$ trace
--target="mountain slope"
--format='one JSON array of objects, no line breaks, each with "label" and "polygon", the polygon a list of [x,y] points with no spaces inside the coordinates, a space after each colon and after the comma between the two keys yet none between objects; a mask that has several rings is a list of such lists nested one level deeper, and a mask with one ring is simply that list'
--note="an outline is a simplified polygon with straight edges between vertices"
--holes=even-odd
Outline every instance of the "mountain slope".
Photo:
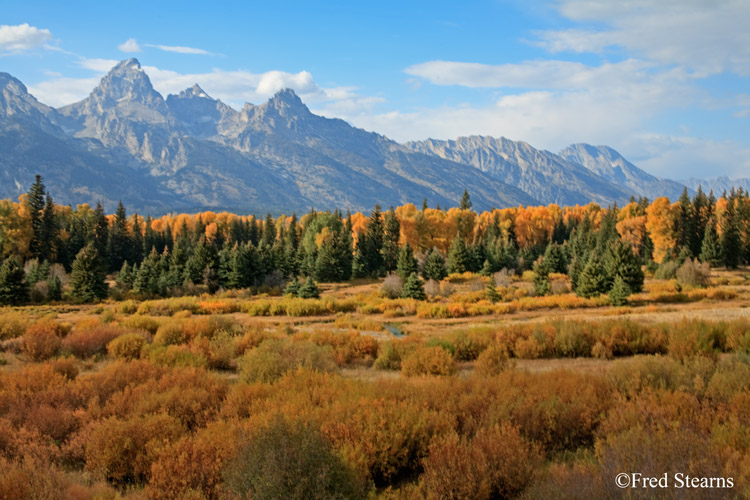
[{"label": "mountain slope", "polygon": [[672,180],[662,179],[647,173],[634,165],[613,149],[606,146],[593,146],[586,144],[574,144],[557,154],[561,157],[585,167],[601,177],[651,199],[666,196],[673,200],[677,200],[681,195],[685,186]]},{"label": "mountain slope", "polygon": [[603,205],[626,201],[634,192],[611,183],[578,164],[566,160],[549,152],[538,150],[523,142],[517,142],[502,138],[471,136],[449,141],[429,140],[407,143],[407,147],[413,150],[475,167],[528,193],[533,193],[535,197],[545,204],[554,203],[565,205],[583,204],[594,201]]}]

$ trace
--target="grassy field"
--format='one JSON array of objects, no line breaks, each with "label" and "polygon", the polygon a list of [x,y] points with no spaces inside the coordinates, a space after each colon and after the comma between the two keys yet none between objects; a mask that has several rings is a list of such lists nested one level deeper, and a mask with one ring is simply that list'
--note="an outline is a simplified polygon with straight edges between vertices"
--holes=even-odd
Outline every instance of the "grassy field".
[{"label": "grassy field", "polygon": [[[0,309],[0,488],[0,498],[122,498],[243,498],[248,488],[259,498],[290,497],[290,478],[315,477],[316,497],[328,498],[748,498],[750,484],[750,269],[733,271],[713,270],[710,287],[691,288],[672,281],[647,278],[643,293],[631,296],[629,306],[612,307],[607,297],[584,299],[571,294],[565,275],[552,276],[554,295],[534,298],[530,282],[517,277],[498,289],[502,299],[492,304],[485,296],[486,278],[470,274],[450,276],[427,301],[385,298],[378,280],[323,285],[320,299],[296,299],[238,291],[154,300],[129,299],[90,305],[60,304]],[[621,472],[657,476],[682,472],[698,478],[732,478],[732,487],[701,489],[619,489],[613,480]],[[270,489],[259,494],[260,477]]]}]

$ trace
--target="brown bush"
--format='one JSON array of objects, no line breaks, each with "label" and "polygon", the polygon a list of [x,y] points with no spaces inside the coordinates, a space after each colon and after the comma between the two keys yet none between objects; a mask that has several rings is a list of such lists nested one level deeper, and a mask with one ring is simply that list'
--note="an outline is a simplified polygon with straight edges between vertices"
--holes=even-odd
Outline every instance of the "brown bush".
[{"label": "brown bush", "polygon": [[121,485],[145,483],[150,476],[152,465],[166,448],[184,434],[184,429],[176,419],[165,414],[158,414],[126,419],[110,418],[97,425],[91,433],[85,447],[86,470],[115,484]]},{"label": "brown bush", "polygon": [[441,347],[424,347],[416,350],[405,357],[402,362],[402,373],[406,376],[431,375],[444,375],[449,376],[455,374],[456,370],[456,366],[455,361],[451,353]]},{"label": "brown bush", "polygon": [[517,428],[505,424],[487,429],[481,429],[471,440],[463,439],[456,433],[452,433],[438,440],[430,446],[428,457],[423,460],[424,468],[422,478],[427,498],[431,500],[470,499],[481,500],[497,498],[511,498],[519,494],[533,479],[535,470],[541,463],[541,455],[537,446],[532,445],[521,436]]},{"label": "brown bush", "polygon": [[138,359],[140,357],[143,347],[147,342],[143,335],[136,333],[127,333],[118,337],[117,337],[109,342],[106,347],[108,353],[111,357],[128,360]]},{"label": "brown bush", "polygon": [[166,500],[176,498],[184,498],[190,495],[207,500],[218,500],[221,496],[224,468],[226,461],[233,457],[237,446],[236,430],[223,423],[200,431],[191,436],[186,436],[166,448],[151,467],[151,478],[146,490],[148,497],[155,500]]},{"label": "brown bush", "polygon": [[42,361],[48,359],[56,354],[62,345],[62,336],[66,333],[64,328],[60,325],[50,320],[43,320],[28,327],[23,337],[22,351],[33,361]]},{"label": "brown bush", "polygon": [[377,355],[378,349],[378,342],[371,336],[367,335],[363,335],[355,331],[336,333],[327,330],[323,331],[316,331],[310,336],[310,340],[319,345],[330,346],[337,365],[342,366],[348,365],[356,361],[363,361],[371,363]]},{"label": "brown bush", "polygon": [[128,330],[115,325],[101,324],[91,328],[83,329],[76,329],[63,340],[62,347],[77,357],[83,359],[91,357],[95,355],[106,353],[107,344],[116,338],[128,332]]},{"label": "brown bush", "polygon": [[476,361],[475,368],[477,374],[488,377],[497,375],[510,367],[510,363],[507,350],[504,346],[494,344],[491,345],[479,355]]}]

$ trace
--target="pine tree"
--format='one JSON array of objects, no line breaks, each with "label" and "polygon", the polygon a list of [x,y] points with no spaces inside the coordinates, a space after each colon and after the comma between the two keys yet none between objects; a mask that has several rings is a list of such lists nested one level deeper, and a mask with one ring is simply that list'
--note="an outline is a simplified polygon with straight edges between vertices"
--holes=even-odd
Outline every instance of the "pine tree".
[{"label": "pine tree", "polygon": [[149,254],[152,248],[149,248],[148,252],[144,253],[144,235],[143,235],[141,223],[137,214],[134,214],[132,218],[133,219],[132,232],[132,239],[129,246],[130,248],[129,256],[134,264],[138,264],[143,260],[144,256]]},{"label": "pine tree", "polygon": [[399,257],[400,224],[392,206],[385,216],[385,234],[382,252],[386,272],[391,272],[397,268]]},{"label": "pine tree", "polygon": [[613,305],[618,306],[622,306],[627,304],[628,298],[631,294],[631,290],[628,286],[625,281],[620,275],[615,277],[614,282],[612,288],[609,293],[609,297]]},{"label": "pine tree", "polygon": [[315,265],[315,276],[318,281],[325,282],[333,282],[342,280],[342,273],[343,269],[339,262],[337,250],[337,242],[339,234],[328,230],[328,226],[323,229],[323,236],[320,247],[318,250]]},{"label": "pine tree", "polygon": [[534,273],[533,282],[534,289],[537,295],[542,296],[547,295],[550,290],[549,274],[550,270],[543,257],[535,261],[533,268]]},{"label": "pine tree", "polygon": [[544,260],[549,271],[549,272],[560,273],[566,273],[568,266],[567,260],[564,253],[563,248],[559,243],[550,243],[547,247],[544,254]]},{"label": "pine tree", "polygon": [[162,290],[160,280],[161,273],[159,271],[161,257],[153,250],[141,263],[135,276],[133,283],[133,292],[149,295],[162,295],[165,290]]},{"label": "pine tree", "polygon": [[55,212],[54,204],[51,196],[47,194],[44,208],[42,214],[40,242],[40,259],[44,261],[54,261],[56,256],[58,233],[59,233],[58,222]]},{"label": "pine tree", "polygon": [[376,205],[368,220],[366,231],[366,236],[364,250],[364,255],[368,275],[374,278],[385,274],[385,267],[382,253],[384,238],[384,227],[379,205]]},{"label": "pine tree", "polygon": [[422,281],[416,273],[412,273],[406,280],[403,286],[402,293],[402,298],[411,298],[419,300],[423,300],[426,299],[426,294],[424,289],[424,285]]},{"label": "pine tree", "polygon": [[84,302],[91,302],[97,300],[106,298],[107,294],[108,286],[105,281],[106,273],[104,266],[98,252],[94,246],[90,244],[82,249],[78,254],[73,264],[71,276],[71,295],[75,298]]},{"label": "pine tree", "polygon": [[734,203],[734,197],[729,197],[727,205],[727,210],[721,225],[722,229],[722,233],[720,242],[725,266],[729,268],[735,268],[739,265],[739,261],[741,248],[741,242]]},{"label": "pine tree", "polygon": [[427,280],[431,279],[437,281],[444,279],[447,275],[447,270],[445,261],[437,249],[433,248],[433,249],[425,261],[422,272],[422,276]]},{"label": "pine tree", "polygon": [[459,207],[463,210],[471,210],[473,205],[471,201],[470,196],[467,190],[465,189],[462,196]]},{"label": "pine tree", "polygon": [[47,279],[48,292],[47,297],[49,301],[58,301],[62,300],[62,283],[57,275],[50,275]]},{"label": "pine tree", "polygon": [[577,286],[575,290],[577,295],[588,298],[600,295],[608,290],[608,283],[601,257],[598,251],[593,251],[590,256],[578,279]]},{"label": "pine tree", "polygon": [[20,265],[15,257],[6,258],[0,266],[0,305],[21,305],[29,302],[29,289],[24,270]]},{"label": "pine tree", "polygon": [[270,213],[267,213],[266,219],[263,230],[262,241],[268,248],[271,248],[276,241],[277,233],[275,224],[273,219]]},{"label": "pine tree", "polygon": [[604,256],[604,272],[607,282],[607,288],[610,288],[616,277],[621,277],[632,293],[637,293],[641,291],[644,283],[644,276],[639,258],[634,254],[631,245],[620,240],[616,240],[610,244]]},{"label": "pine tree", "polygon": [[465,242],[460,237],[456,237],[451,246],[448,258],[448,273],[462,273],[467,272],[469,257]]},{"label": "pine tree", "polygon": [[408,242],[399,251],[397,267],[397,273],[404,281],[413,273],[418,273],[418,264],[415,258],[414,258],[412,249]]},{"label": "pine tree", "polygon": [[119,270],[125,260],[133,261],[130,257],[130,239],[128,233],[127,217],[125,209],[121,201],[115,213],[115,217],[111,228],[109,232],[108,244],[107,249],[109,261],[109,271]]},{"label": "pine tree", "polygon": [[129,290],[133,288],[133,284],[135,280],[137,273],[137,269],[134,264],[132,268],[127,261],[125,261],[122,266],[116,277],[116,282],[119,287],[125,290]]},{"label": "pine tree", "polygon": [[288,283],[284,290],[284,295],[290,295],[294,297],[298,297],[301,285],[295,276],[294,279]]},{"label": "pine tree", "polygon": [[319,289],[314,280],[310,277],[308,277],[303,285],[299,289],[297,296],[301,298],[307,298],[305,299],[314,298],[319,298],[320,294]]},{"label": "pine tree", "polygon": [[715,220],[711,219],[707,224],[705,230],[699,258],[703,262],[707,262],[712,267],[718,267],[722,265],[723,261],[722,251],[715,225]]},{"label": "pine tree", "polygon": [[109,232],[108,222],[101,203],[97,203],[94,215],[92,234],[93,243],[97,251],[100,258],[105,259],[106,255]]},{"label": "pine tree", "polygon": [[488,282],[485,289],[485,295],[488,300],[493,304],[501,300],[502,298],[501,294],[498,292],[493,279],[491,278]]},{"label": "pine tree", "polygon": [[35,180],[30,189],[26,201],[27,207],[31,221],[32,235],[29,245],[29,250],[32,257],[42,257],[42,251],[44,234],[43,221],[43,213],[45,206],[45,197],[46,189],[43,183],[41,175],[36,175]]}]

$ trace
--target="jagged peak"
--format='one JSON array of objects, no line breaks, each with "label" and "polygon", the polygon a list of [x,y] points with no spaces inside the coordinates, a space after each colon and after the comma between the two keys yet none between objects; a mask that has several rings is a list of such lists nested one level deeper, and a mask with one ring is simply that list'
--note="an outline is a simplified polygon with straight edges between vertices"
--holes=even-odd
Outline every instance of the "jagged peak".
[{"label": "jagged peak", "polygon": [[8,87],[9,83],[19,87],[23,93],[28,93],[27,87],[18,79],[8,73],[4,72],[0,72],[0,88]]},{"label": "jagged peak", "polygon": [[110,73],[131,70],[136,70],[143,71],[140,62],[135,58],[130,58],[121,61],[115,66],[110,70]]},{"label": "jagged peak", "polygon": [[197,98],[201,98],[205,99],[214,100],[211,96],[206,93],[196,82],[193,86],[186,89],[180,92],[177,96],[178,98],[182,99]]},{"label": "jagged peak", "polygon": [[300,97],[290,88],[280,89],[269,101],[269,104],[273,105],[276,107],[284,106],[289,107],[302,108],[307,109],[306,105],[302,101]]}]

